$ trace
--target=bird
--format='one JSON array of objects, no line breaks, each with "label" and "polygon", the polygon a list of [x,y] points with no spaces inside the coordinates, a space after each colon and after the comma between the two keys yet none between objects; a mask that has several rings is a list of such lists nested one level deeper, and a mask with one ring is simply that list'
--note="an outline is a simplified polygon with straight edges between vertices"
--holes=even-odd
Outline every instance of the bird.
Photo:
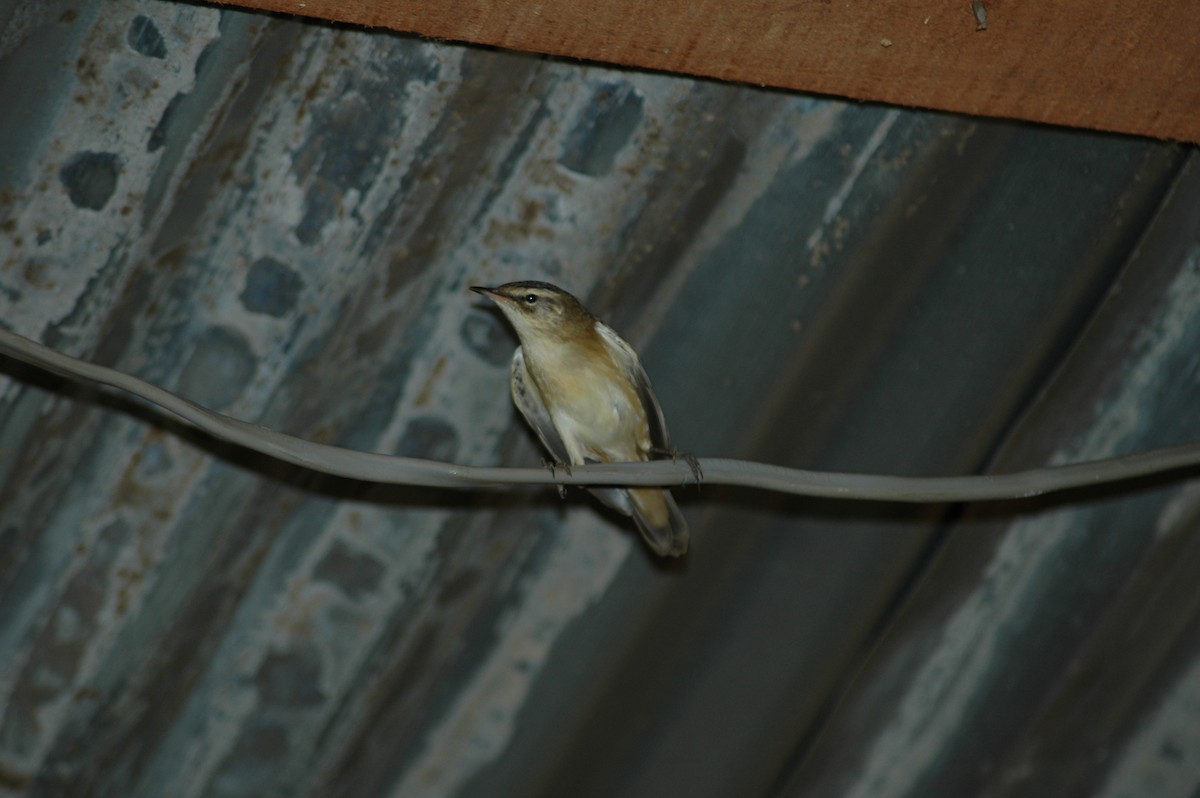
[{"label": "bird", "polygon": [[[517,281],[494,287],[474,286],[469,289],[492,300],[514,328],[520,343],[512,359],[510,381],[513,402],[551,455],[567,467],[589,463],[647,461],[658,455],[673,455],[663,414],[636,352],[614,330],[594,316],[570,293],[552,284],[539,281]],[[602,503],[633,520],[647,544],[660,557],[679,557],[687,552],[689,536],[687,523],[669,491],[662,488],[601,487],[588,489]]]}]

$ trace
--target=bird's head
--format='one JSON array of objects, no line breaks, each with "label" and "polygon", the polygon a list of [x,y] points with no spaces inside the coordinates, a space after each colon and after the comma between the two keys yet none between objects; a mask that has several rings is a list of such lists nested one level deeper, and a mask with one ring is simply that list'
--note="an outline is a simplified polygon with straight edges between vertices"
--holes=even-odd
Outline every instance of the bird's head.
[{"label": "bird's head", "polygon": [[595,319],[574,296],[554,285],[538,281],[522,281],[509,283],[493,288],[476,286],[469,289],[494,301],[511,323],[522,341],[528,341],[543,337],[552,337],[560,339],[593,332]]}]

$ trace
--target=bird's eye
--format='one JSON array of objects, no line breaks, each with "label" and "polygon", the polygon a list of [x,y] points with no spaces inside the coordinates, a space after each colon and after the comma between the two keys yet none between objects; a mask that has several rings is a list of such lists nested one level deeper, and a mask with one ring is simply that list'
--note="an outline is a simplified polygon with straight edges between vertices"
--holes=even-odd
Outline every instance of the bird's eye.
[{"label": "bird's eye", "polygon": [[538,295],[531,293],[525,296],[524,300],[528,305],[532,305],[536,304],[538,300]]}]

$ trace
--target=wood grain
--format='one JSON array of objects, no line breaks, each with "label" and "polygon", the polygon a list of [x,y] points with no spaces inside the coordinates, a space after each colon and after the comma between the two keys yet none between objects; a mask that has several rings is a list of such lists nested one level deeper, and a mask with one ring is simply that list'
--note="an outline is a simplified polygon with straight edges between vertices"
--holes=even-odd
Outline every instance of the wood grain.
[{"label": "wood grain", "polygon": [[980,30],[970,1],[936,2],[925,0],[761,0],[757,2],[722,0],[594,0],[586,4],[565,0],[453,0],[434,4],[407,0],[240,0],[235,5],[404,31],[432,37],[874,101],[1200,142],[1200,2],[1171,0],[1156,4],[1110,0],[1058,0],[1054,3],[986,2],[988,28]]}]

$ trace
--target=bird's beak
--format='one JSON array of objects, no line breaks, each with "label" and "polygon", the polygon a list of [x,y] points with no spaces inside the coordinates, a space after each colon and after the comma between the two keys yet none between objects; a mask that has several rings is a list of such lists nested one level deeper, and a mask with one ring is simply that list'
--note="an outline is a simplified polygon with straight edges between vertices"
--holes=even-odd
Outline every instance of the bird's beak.
[{"label": "bird's beak", "polygon": [[469,288],[471,291],[482,295],[498,303],[506,298],[491,288],[483,286],[473,286]]}]

